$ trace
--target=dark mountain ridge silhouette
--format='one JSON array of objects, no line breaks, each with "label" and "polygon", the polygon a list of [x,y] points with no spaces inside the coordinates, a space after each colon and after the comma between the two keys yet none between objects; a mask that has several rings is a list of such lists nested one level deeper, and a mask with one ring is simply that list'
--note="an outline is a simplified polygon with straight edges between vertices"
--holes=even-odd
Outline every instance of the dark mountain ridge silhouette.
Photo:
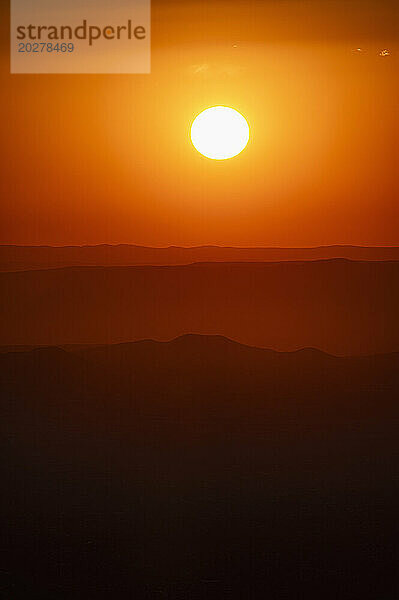
[{"label": "dark mountain ridge silhouette", "polygon": [[108,344],[148,338],[166,340],[187,333],[220,334],[245,344],[285,351],[306,347],[316,347],[331,354],[346,355],[385,353],[399,351],[399,326],[397,315],[399,300],[399,261],[363,262],[337,259],[325,261],[258,263],[198,263],[184,266],[80,267],[8,273],[0,273],[0,310],[5,317],[0,324],[0,338],[4,346],[23,345]]},{"label": "dark mountain ridge silhouette", "polygon": [[399,260],[399,247],[375,247],[340,245],[299,248],[267,248],[255,247],[251,248],[215,246],[180,247],[174,246],[157,248],[123,244],[119,245],[108,245],[102,244],[93,246],[30,246],[0,245],[0,271],[10,271],[53,268],[72,266],[122,266],[145,265],[171,265],[188,264],[196,262],[259,262],[332,259],[343,258],[354,260]]}]

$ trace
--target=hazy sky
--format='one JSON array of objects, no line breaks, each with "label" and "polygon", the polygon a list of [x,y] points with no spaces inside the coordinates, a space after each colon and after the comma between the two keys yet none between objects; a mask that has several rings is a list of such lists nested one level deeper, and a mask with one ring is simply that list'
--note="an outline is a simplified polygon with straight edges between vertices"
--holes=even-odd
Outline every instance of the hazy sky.
[{"label": "hazy sky", "polygon": [[[149,245],[202,244],[308,246],[323,244],[399,245],[398,175],[399,85],[398,3],[379,0],[225,2],[221,1],[152,0],[152,75],[9,75],[9,41],[8,10],[3,2],[0,98],[3,117],[1,132],[1,243],[26,244],[136,243]],[[244,152],[234,159],[220,162],[207,160],[195,151],[189,139],[190,123],[202,109],[219,103],[236,108],[248,119],[252,139]],[[379,55],[386,48],[389,56]]]}]

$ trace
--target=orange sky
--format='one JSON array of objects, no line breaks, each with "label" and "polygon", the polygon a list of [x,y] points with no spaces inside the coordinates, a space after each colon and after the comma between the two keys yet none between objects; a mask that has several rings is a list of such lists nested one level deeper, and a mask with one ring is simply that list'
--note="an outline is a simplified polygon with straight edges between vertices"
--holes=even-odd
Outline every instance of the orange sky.
[{"label": "orange sky", "polygon": [[[158,246],[207,244],[283,246],[310,246],[324,244],[399,245],[398,170],[399,43],[397,2],[372,0],[279,0],[241,2],[174,0],[152,1],[152,75],[9,75],[8,13],[3,7],[0,104],[3,116],[2,131],[0,243],[37,244],[133,243]],[[253,134],[246,150],[234,159],[219,162],[205,159],[193,149],[188,135],[192,119],[204,108],[218,104],[230,105],[244,114]],[[378,56],[383,47],[390,49],[390,57]]]}]

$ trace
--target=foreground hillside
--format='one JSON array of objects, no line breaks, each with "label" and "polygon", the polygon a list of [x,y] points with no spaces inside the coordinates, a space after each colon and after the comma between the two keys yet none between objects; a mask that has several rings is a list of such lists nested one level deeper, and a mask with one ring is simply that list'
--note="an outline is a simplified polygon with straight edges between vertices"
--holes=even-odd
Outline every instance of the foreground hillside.
[{"label": "foreground hillside", "polygon": [[1,584],[4,598],[27,597],[56,598],[148,598],[265,599],[301,598],[320,599],[394,598],[397,591],[398,422],[399,354],[355,358],[336,358],[311,349],[285,354],[242,346],[220,337],[185,336],[168,343],[146,341],[107,347],[79,348],[46,348],[0,355],[2,443],[3,447],[1,518],[3,524]]}]

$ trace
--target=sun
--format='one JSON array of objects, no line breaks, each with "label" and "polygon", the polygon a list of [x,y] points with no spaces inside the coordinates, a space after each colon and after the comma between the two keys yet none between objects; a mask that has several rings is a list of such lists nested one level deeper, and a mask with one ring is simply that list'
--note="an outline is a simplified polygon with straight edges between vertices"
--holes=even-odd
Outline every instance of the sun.
[{"label": "sun", "polygon": [[245,118],[235,109],[224,106],[216,106],[207,109],[200,113],[195,119],[192,124],[191,131],[191,139],[193,144],[197,151],[208,158],[216,160],[223,160],[231,158],[239,154],[246,146],[249,140],[249,127]]}]

